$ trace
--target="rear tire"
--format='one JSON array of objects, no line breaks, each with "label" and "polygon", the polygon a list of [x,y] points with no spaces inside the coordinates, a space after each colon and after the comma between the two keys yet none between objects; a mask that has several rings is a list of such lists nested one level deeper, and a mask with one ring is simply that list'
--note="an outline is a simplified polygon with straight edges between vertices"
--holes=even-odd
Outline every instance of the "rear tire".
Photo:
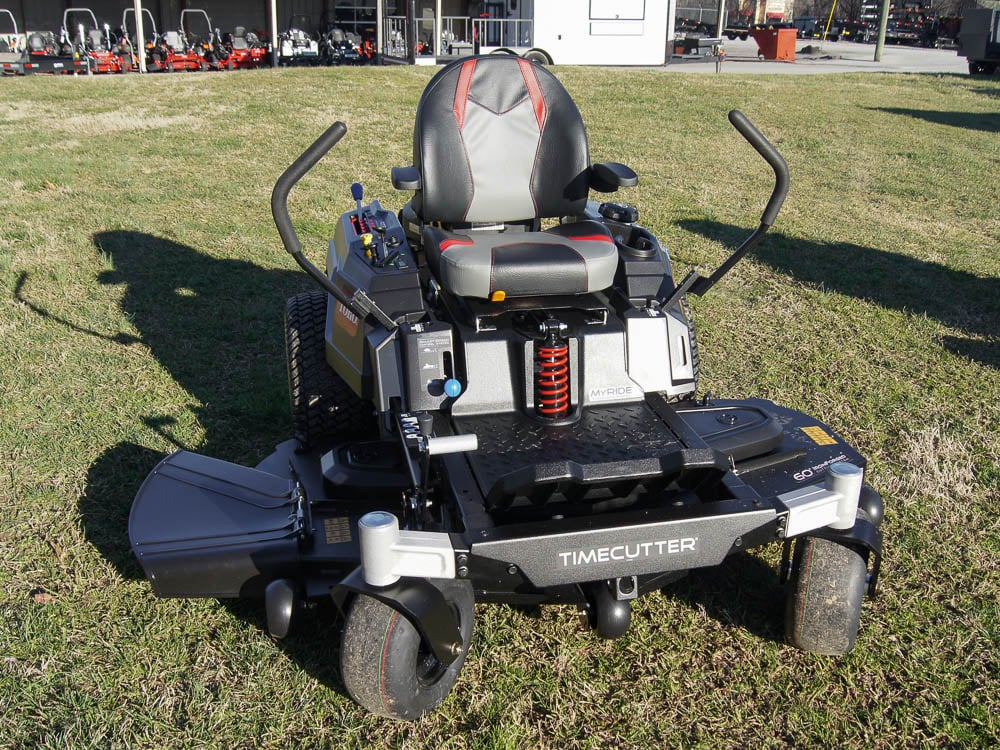
[{"label": "rear tire", "polygon": [[342,438],[362,439],[373,436],[377,429],[371,405],[359,397],[327,363],[325,334],[327,303],[327,294],[319,290],[298,294],[287,301],[285,323],[286,355],[294,435],[305,447],[315,447]]},{"label": "rear tire", "polygon": [[393,608],[366,595],[358,595],[352,602],[345,623],[341,643],[340,664],[343,681],[351,697],[359,704],[373,713],[399,720],[414,720],[440,705],[455,684],[471,644],[474,614],[474,595],[469,581],[432,581],[441,591],[457,616],[464,650],[454,662],[446,667],[434,657],[411,622]]},{"label": "rear tire", "polygon": [[523,55],[524,59],[537,63],[544,66],[553,64],[552,62],[546,54],[539,50],[530,50]]},{"label": "rear tire", "polygon": [[867,566],[863,556],[853,548],[825,539],[805,536],[796,542],[786,608],[786,639],[789,644],[808,652],[827,655],[844,655],[853,649],[859,629],[862,602],[866,588]]}]

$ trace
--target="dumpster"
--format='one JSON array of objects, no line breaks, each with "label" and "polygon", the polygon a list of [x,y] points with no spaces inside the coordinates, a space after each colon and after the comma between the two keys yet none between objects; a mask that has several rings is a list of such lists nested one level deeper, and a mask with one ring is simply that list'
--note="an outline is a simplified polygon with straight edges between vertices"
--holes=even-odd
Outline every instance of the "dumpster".
[{"label": "dumpster", "polygon": [[795,61],[795,48],[797,37],[797,32],[795,28],[754,28],[750,32],[759,47],[759,55],[766,60],[774,60]]}]

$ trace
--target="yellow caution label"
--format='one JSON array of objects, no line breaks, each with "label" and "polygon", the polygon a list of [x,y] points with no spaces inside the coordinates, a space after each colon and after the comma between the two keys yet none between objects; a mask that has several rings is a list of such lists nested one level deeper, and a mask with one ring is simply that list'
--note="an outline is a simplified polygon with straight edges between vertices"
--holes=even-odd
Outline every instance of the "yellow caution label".
[{"label": "yellow caution label", "polygon": [[837,443],[837,440],[830,435],[820,426],[801,427],[803,432],[817,444],[822,446],[827,445],[833,445]]}]

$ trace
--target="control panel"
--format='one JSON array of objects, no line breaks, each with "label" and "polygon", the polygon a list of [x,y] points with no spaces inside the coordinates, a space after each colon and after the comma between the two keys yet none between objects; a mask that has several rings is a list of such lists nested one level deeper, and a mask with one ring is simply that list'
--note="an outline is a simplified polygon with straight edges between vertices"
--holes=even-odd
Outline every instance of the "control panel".
[{"label": "control panel", "polygon": [[342,215],[329,249],[326,273],[350,293],[360,288],[391,318],[421,314],[424,308],[420,290],[417,262],[407,240],[403,229],[394,213],[383,208],[377,200],[367,204],[363,202],[361,185],[355,183],[351,191],[356,201],[356,209]]},{"label": "control panel", "polygon": [[[364,202],[361,187],[357,184],[351,188],[357,207],[341,216],[328,251],[326,272],[333,283],[350,296],[362,291],[379,310],[398,325],[422,319],[425,315],[417,261],[395,214],[383,208],[378,201]],[[388,408],[388,399],[402,392],[400,353],[394,343],[397,334],[371,319],[362,320],[352,310],[330,297],[325,336],[327,343],[327,361],[344,381],[362,398],[370,398],[383,410]]]},{"label": "control panel", "polygon": [[410,410],[436,410],[449,397],[454,398],[461,394],[462,388],[455,376],[453,355],[454,349],[453,331],[451,325],[441,322],[424,322],[401,325],[400,332],[402,341],[406,391]]}]

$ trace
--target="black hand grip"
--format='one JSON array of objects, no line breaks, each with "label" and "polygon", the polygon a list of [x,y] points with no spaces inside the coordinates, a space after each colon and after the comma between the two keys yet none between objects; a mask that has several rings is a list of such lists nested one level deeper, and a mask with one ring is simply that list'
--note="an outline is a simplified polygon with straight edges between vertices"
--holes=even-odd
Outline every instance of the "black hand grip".
[{"label": "black hand grip", "polygon": [[367,317],[368,311],[358,306],[352,298],[337,286],[309,260],[303,254],[301,244],[293,225],[287,207],[288,196],[293,186],[322,159],[325,155],[347,132],[346,124],[338,121],[329,128],[290,165],[278,179],[272,192],[271,205],[274,221],[284,246],[303,270],[311,276],[330,294],[342,304],[361,318]]},{"label": "black hand grip", "polygon": [[748,119],[743,113],[737,110],[731,110],[728,116],[731,123],[738,131],[771,166],[775,175],[775,185],[758,226],[708,278],[696,274],[687,278],[681,287],[677,287],[666,301],[671,306],[687,291],[693,294],[703,295],[710,289],[741,259],[756,245],[774,222],[787,194],[789,186],[789,176],[787,164],[782,156]]},{"label": "black hand grip", "polygon": [[789,187],[789,175],[787,163],[778,151],[749,120],[743,113],[737,110],[731,110],[727,116],[734,127],[767,162],[773,169],[775,176],[775,185],[761,218],[761,224],[770,227],[774,222],[787,194]]},{"label": "black hand grip", "polygon": [[[290,191],[299,180],[322,159],[325,155],[347,133],[347,127],[343,122],[337,121],[329,128],[290,165],[278,179],[272,192],[271,201],[272,214],[279,234],[286,250],[302,264],[299,258],[302,248],[288,212],[287,201]],[[312,275],[316,275],[308,267],[303,268]]]}]

